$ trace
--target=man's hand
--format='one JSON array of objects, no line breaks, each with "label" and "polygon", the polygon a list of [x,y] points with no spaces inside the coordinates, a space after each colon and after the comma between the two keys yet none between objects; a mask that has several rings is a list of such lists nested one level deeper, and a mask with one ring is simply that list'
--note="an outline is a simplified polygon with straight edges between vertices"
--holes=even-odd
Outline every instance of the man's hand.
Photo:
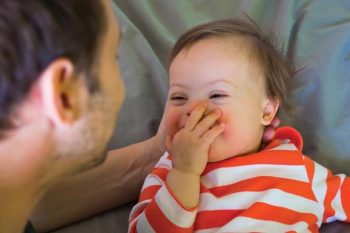
[{"label": "man's hand", "polygon": [[272,121],[270,125],[266,127],[265,128],[263,135],[261,147],[262,149],[266,147],[267,145],[273,138],[274,137],[276,128],[280,125],[280,121],[276,116]]}]

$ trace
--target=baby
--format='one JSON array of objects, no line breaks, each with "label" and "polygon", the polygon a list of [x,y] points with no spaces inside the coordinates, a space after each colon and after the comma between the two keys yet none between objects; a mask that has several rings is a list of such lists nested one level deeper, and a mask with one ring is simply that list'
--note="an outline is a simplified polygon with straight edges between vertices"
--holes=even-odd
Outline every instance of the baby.
[{"label": "baby", "polygon": [[166,109],[167,150],[145,181],[138,204],[134,207],[130,215],[129,232],[317,232],[322,223],[338,220],[350,222],[350,179],[343,175],[334,175],[328,170],[302,154],[303,141],[300,135],[295,129],[287,127],[278,129],[274,139],[265,149],[260,149],[264,127],[270,124],[281,106],[288,111],[290,107],[288,96],[294,71],[292,63],[276,49],[269,35],[263,31],[254,22],[231,19],[213,22],[195,27],[180,37],[174,47],[170,58],[169,79],[169,91]]}]

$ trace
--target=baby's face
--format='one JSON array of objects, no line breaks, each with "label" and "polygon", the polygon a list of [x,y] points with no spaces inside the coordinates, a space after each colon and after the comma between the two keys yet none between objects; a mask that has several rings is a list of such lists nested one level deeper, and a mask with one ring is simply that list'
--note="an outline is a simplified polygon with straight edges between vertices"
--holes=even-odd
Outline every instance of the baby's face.
[{"label": "baby's face", "polygon": [[210,148],[209,155],[209,162],[220,161],[230,157],[255,152],[259,149],[264,126],[270,123],[271,115],[267,120],[266,113],[269,108],[270,100],[266,97],[264,83],[264,78],[249,53],[247,46],[243,38],[211,38],[202,40],[196,43],[188,49],[184,49],[176,56],[171,65],[169,71],[169,90],[167,104],[166,127],[168,134],[171,136],[175,135],[177,131],[183,127],[188,117],[186,113],[190,112],[201,102],[208,102],[208,113],[218,108],[222,113],[218,123],[223,122],[226,126],[225,131],[215,139]]}]

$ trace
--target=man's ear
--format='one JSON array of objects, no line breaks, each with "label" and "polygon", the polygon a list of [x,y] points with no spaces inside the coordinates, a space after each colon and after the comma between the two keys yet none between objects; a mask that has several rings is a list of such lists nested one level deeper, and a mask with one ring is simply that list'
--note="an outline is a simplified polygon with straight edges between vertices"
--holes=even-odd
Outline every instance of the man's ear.
[{"label": "man's ear", "polygon": [[69,59],[62,58],[54,61],[43,71],[39,79],[38,88],[42,109],[45,113],[53,122],[55,124],[71,125],[79,116],[81,105],[80,96],[81,88],[73,64]]},{"label": "man's ear", "polygon": [[274,118],[279,108],[280,102],[277,98],[270,98],[266,100],[263,107],[263,116],[261,121],[262,125],[266,126],[270,124]]}]

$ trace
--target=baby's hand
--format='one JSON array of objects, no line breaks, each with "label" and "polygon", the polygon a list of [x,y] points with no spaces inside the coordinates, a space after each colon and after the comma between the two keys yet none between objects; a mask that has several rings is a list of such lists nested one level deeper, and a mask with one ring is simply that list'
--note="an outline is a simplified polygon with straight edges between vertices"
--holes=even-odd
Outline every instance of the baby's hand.
[{"label": "baby's hand", "polygon": [[203,172],[208,161],[208,153],[210,146],[216,137],[224,131],[224,124],[213,125],[219,118],[221,114],[220,110],[215,110],[206,116],[203,116],[207,109],[207,105],[203,104],[200,104],[192,111],[184,127],[177,132],[172,139],[168,136],[167,144],[173,157],[172,162],[174,168],[183,172],[199,175]]}]

